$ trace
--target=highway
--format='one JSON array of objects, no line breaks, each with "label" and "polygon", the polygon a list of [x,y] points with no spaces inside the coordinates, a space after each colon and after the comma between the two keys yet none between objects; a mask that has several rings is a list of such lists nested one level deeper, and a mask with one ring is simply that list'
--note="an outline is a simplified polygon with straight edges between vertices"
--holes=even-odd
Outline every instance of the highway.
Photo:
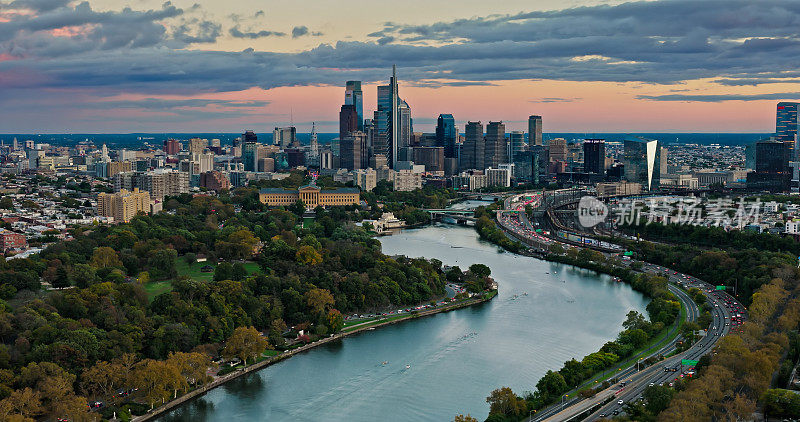
[{"label": "highway", "polygon": [[[648,367],[637,366],[636,362],[608,379],[616,378],[619,382],[587,399],[575,397],[539,411],[529,422],[542,421],[577,421],[579,416],[593,409],[593,413],[581,420],[592,421],[624,413],[625,404],[639,399],[647,387],[653,385],[670,385],[690,370],[681,366],[681,359],[697,360],[704,355],[711,353],[718,339],[739,328],[746,316],[744,307],[732,296],[699,279],[666,268],[643,262],[641,272],[668,275],[670,291],[676,295],[686,310],[686,321],[698,321],[700,310],[684,289],[698,288],[706,297],[713,317],[709,327],[700,327],[706,330],[706,335],[702,337],[686,351],[679,353]],[[505,198],[504,210],[497,213],[497,220],[503,228],[513,233],[515,237],[528,239],[528,244],[546,246],[557,242],[567,249],[578,247],[565,244],[536,232],[534,227],[522,213],[527,202],[537,208],[542,202],[540,193],[528,193]],[[677,337],[653,351],[645,350],[635,357],[640,360],[671,354],[676,350]],[[518,199],[524,196],[533,198],[523,202]],[[631,260],[623,259],[623,265],[630,265]],[[735,322],[731,318],[737,315],[741,315]],[[616,254],[604,253],[608,257]],[[572,391],[571,396],[577,396]]]}]

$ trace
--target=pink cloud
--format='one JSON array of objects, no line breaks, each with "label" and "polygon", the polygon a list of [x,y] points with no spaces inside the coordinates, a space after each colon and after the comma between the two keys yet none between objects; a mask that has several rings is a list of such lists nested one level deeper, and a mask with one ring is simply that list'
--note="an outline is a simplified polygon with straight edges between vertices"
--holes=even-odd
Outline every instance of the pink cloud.
[{"label": "pink cloud", "polygon": [[49,32],[52,36],[57,37],[67,37],[69,38],[86,35],[92,31],[98,25],[92,24],[86,24],[88,25],[71,26],[67,26],[50,30]]}]

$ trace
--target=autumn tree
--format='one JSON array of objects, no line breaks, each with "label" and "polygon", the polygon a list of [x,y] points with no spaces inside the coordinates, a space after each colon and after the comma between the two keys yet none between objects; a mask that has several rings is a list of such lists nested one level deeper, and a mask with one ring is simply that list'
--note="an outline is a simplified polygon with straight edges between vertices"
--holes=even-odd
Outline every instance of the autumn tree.
[{"label": "autumn tree", "polygon": [[455,422],[478,422],[478,420],[470,415],[470,414],[465,415],[461,414],[455,416],[454,421]]},{"label": "autumn tree", "polygon": [[153,409],[157,403],[163,403],[168,400],[177,396],[177,391],[184,388],[185,381],[176,367],[164,361],[159,361],[151,359],[147,359],[138,363],[133,369],[131,373],[131,381],[132,385],[139,389],[138,393]]},{"label": "autumn tree", "polygon": [[201,353],[193,352],[189,353],[181,352],[172,352],[167,359],[168,364],[176,368],[186,382],[185,387],[191,386],[202,385],[207,381],[209,377],[206,373],[211,364],[211,360],[208,355]]},{"label": "autumn tree", "polygon": [[113,399],[118,388],[124,384],[125,380],[124,368],[120,364],[102,361],[98,361],[94,366],[85,369],[81,377],[82,381],[81,384],[84,392],[91,398],[97,398],[101,397]]},{"label": "autumn tree", "polygon": [[107,268],[111,267],[118,268],[122,268],[123,264],[119,259],[116,252],[111,247],[99,247],[95,248],[90,261],[91,265],[96,268]]},{"label": "autumn tree", "polygon": [[307,304],[315,315],[319,315],[323,313],[327,307],[332,306],[335,302],[333,297],[327,289],[314,288],[306,292],[304,296]]},{"label": "autumn tree", "polygon": [[297,262],[303,265],[317,265],[322,263],[322,257],[316,249],[311,246],[307,245],[302,245],[296,253],[296,258]]},{"label": "autumn tree", "polygon": [[223,356],[228,359],[236,357],[242,360],[246,366],[248,358],[256,358],[270,346],[268,342],[253,326],[249,327],[239,327],[235,329],[233,334],[228,339],[223,350]]},{"label": "autumn tree", "polygon": [[339,331],[343,328],[344,323],[344,319],[340,311],[335,309],[331,309],[328,313],[326,320],[327,325],[331,332],[335,333]]}]

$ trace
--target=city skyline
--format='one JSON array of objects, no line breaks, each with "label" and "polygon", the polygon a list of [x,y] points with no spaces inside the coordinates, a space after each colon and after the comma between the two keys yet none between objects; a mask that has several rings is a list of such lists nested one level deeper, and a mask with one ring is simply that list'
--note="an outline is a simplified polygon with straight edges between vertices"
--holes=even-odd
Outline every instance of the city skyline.
[{"label": "city skyline", "polygon": [[377,85],[385,84],[396,62],[404,99],[413,105],[414,130],[433,132],[438,114],[452,114],[461,128],[466,121],[504,121],[508,131],[527,130],[528,115],[544,116],[544,132],[773,132],[775,123],[768,104],[800,98],[795,62],[800,46],[795,40],[800,5],[786,1],[769,1],[756,8],[748,2],[612,2],[576,1],[563,8],[556,1],[510,1],[498,6],[468,0],[454,11],[447,4],[409,3],[408,7],[388,9],[366,2],[353,2],[346,9],[315,0],[306,5],[320,14],[279,4],[256,5],[238,0],[226,6],[144,0],[128,8],[118,0],[97,0],[89,2],[16,0],[0,2],[0,86],[4,111],[0,124],[3,133],[235,132],[247,127],[262,132],[293,123],[306,134],[315,121],[320,132],[335,132],[345,81],[362,81],[364,118],[376,109]]}]

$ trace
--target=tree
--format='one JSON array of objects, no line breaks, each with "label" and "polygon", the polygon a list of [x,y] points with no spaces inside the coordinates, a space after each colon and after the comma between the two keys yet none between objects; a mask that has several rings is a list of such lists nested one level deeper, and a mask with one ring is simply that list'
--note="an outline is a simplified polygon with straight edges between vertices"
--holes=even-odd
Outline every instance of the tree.
[{"label": "tree", "polygon": [[674,394],[674,390],[672,388],[665,386],[659,386],[656,385],[652,386],[648,386],[643,393],[643,397],[647,403],[645,407],[648,412],[653,415],[657,415],[669,406],[669,404]]},{"label": "tree", "polygon": [[461,414],[455,416],[454,421],[455,422],[478,422],[478,420],[470,415],[470,414],[465,415]]},{"label": "tree", "polygon": [[487,265],[477,263],[470,265],[469,270],[471,273],[480,278],[484,278],[490,276],[491,270]]},{"label": "tree", "polygon": [[214,273],[214,281],[231,280],[233,279],[233,266],[228,262],[220,262],[216,267]]},{"label": "tree", "polygon": [[288,207],[287,208],[288,210],[299,217],[302,217],[305,212],[306,208],[305,204],[302,200],[298,199],[295,203]]},{"label": "tree", "polygon": [[503,387],[499,389],[493,390],[490,395],[486,398],[486,402],[490,404],[490,414],[499,414],[512,417],[518,417],[524,414],[527,409],[527,405],[524,399],[517,397],[509,387]]},{"label": "tree", "polygon": [[138,363],[133,369],[131,373],[131,385],[139,389],[139,393],[153,409],[156,403],[163,403],[167,400],[177,396],[177,391],[184,388],[185,381],[176,367],[164,361],[159,361],[151,359],[147,359]]},{"label": "tree", "polygon": [[343,326],[344,320],[342,313],[335,309],[331,309],[328,313],[326,321],[328,327],[330,328],[331,332],[335,333],[341,330]]},{"label": "tree", "polygon": [[183,257],[184,261],[190,266],[197,262],[197,258],[196,254],[192,252],[187,252]]},{"label": "tree", "polygon": [[554,400],[559,397],[564,392],[568,390],[568,387],[564,378],[559,372],[548,370],[546,374],[537,382],[536,387],[539,394],[546,403]]},{"label": "tree", "polygon": [[247,358],[254,358],[260,355],[270,346],[268,342],[253,326],[249,327],[239,327],[235,329],[233,334],[226,340],[223,352],[223,356],[229,359],[235,357],[240,359],[247,365]]},{"label": "tree", "polygon": [[116,252],[111,247],[97,247],[94,251],[90,263],[94,268],[107,268],[111,267],[118,268],[122,268],[123,264],[119,259]]},{"label": "tree", "polygon": [[115,397],[116,390],[126,382],[125,377],[124,368],[119,364],[102,361],[98,361],[94,366],[85,369],[81,377],[83,390],[91,398],[107,397],[111,398]]},{"label": "tree", "polygon": [[45,412],[41,402],[41,398],[39,393],[27,387],[26,388],[12,392],[10,396],[0,401],[0,420],[13,420],[12,416],[20,416],[23,418],[16,420],[27,421],[32,421]]},{"label": "tree", "polygon": [[306,292],[304,296],[307,304],[311,309],[314,314],[318,315],[323,313],[328,306],[332,306],[335,302],[329,290],[316,288]]},{"label": "tree", "polygon": [[317,265],[323,262],[322,256],[311,246],[307,245],[302,245],[296,253],[297,262],[303,265]]},{"label": "tree", "polygon": [[192,353],[178,352],[173,352],[168,356],[167,363],[175,367],[186,382],[185,387],[204,384],[210,377],[205,373],[211,365],[211,360],[209,356],[203,353],[191,352]]}]

